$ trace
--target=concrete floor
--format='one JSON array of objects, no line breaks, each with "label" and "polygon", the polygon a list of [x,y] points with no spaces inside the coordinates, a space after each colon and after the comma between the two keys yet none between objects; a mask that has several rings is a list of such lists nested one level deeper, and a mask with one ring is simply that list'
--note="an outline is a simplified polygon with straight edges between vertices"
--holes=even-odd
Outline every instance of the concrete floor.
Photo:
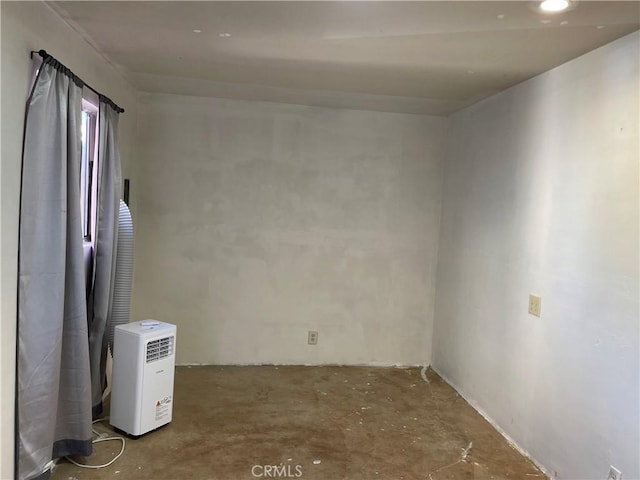
[{"label": "concrete floor", "polygon": [[[432,371],[428,372],[429,383],[422,380],[419,369],[352,367],[211,367],[178,367],[176,373],[174,414],[172,423],[137,440],[127,440],[125,454],[111,466],[100,470],[84,470],[62,460],[54,470],[53,480],[148,479],[205,479],[234,480],[260,478],[293,478],[326,480],[419,479],[541,479],[545,476],[528,460],[520,454],[449,386]],[[94,454],[85,461],[105,463],[119,451],[119,441],[96,444]],[[108,431],[108,427],[100,425],[97,430]],[[278,470],[269,469],[264,466],[278,466]]]}]

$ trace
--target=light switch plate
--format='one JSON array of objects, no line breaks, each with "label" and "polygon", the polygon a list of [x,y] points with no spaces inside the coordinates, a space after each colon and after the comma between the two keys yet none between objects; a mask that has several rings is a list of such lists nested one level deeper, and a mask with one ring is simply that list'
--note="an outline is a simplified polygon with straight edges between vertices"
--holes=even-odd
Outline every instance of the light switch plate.
[{"label": "light switch plate", "polygon": [[531,294],[529,296],[529,307],[528,312],[533,315],[539,317],[540,317],[541,307],[541,297]]}]

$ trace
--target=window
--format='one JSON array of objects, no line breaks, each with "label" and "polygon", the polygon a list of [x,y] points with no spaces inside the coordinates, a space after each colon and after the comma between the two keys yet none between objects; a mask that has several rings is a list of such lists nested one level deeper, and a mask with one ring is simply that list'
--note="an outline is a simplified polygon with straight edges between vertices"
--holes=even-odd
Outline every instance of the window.
[{"label": "window", "polygon": [[94,219],[93,209],[95,204],[95,181],[97,161],[97,120],[98,108],[87,100],[82,99],[82,133],[81,140],[82,152],[80,174],[80,179],[81,209],[83,224],[83,234],[86,241],[91,241]]},{"label": "window", "polygon": [[[85,88],[83,92],[82,104],[81,129],[81,154],[80,177],[80,198],[83,235],[86,242],[91,242],[95,220],[95,209],[97,193],[97,181],[98,131],[98,108],[99,100],[96,94]],[[38,75],[42,60],[39,56],[32,56],[32,71],[30,87],[30,92]]]}]

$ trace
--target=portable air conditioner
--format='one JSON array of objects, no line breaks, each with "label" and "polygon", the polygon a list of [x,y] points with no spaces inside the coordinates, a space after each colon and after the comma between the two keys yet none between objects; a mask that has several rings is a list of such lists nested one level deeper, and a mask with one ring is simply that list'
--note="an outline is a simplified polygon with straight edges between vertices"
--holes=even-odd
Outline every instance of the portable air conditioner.
[{"label": "portable air conditioner", "polygon": [[175,325],[152,320],[145,320],[114,327],[113,364],[110,424],[132,436],[139,436],[169,423],[172,419],[176,330]]}]

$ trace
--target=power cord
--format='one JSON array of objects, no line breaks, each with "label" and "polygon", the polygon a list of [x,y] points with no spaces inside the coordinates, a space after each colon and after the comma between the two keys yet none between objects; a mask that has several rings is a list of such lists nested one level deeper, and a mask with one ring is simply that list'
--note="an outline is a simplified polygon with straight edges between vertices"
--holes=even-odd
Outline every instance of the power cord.
[{"label": "power cord", "polygon": [[[106,433],[101,433],[96,430],[92,428],[92,433],[97,436],[92,440],[92,444],[108,441],[113,441],[118,440],[122,442],[121,450],[112,460],[105,464],[99,465],[90,465],[84,464],[77,462],[70,457],[64,457],[69,461],[75,465],[82,468],[94,469],[98,469],[108,467],[121,457],[125,450],[125,438],[118,436],[110,436]],[[110,417],[106,417],[92,421],[92,425],[106,420]]]}]

